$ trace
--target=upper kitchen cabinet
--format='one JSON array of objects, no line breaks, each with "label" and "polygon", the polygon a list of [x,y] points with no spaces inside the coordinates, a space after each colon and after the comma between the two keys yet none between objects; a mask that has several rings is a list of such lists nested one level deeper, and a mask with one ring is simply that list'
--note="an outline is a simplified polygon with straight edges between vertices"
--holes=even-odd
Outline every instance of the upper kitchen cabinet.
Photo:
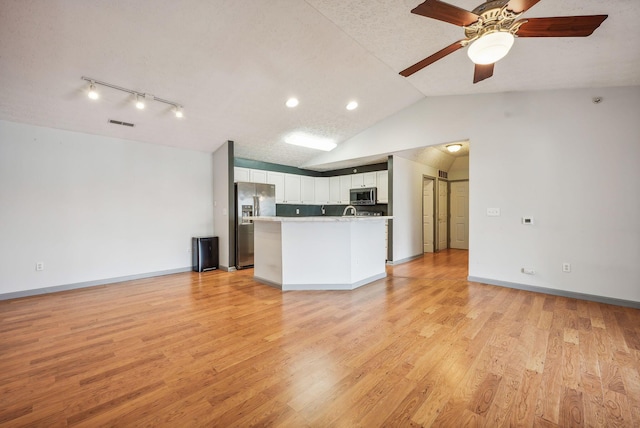
[{"label": "upper kitchen cabinet", "polygon": [[330,189],[330,178],[326,177],[315,177],[315,202],[318,204],[329,204],[331,200]]},{"label": "upper kitchen cabinet", "polygon": [[388,203],[388,170],[382,171],[376,171],[377,195],[377,203]]},{"label": "upper kitchen cabinet", "polygon": [[234,167],[234,182],[249,182],[251,181],[250,176],[250,169],[246,168],[238,167]]},{"label": "upper kitchen cabinet", "polygon": [[284,203],[295,204],[301,203],[301,176],[292,174],[284,174]]},{"label": "upper kitchen cabinet", "polygon": [[267,172],[268,171],[251,169],[250,172],[250,181],[256,183],[267,183]]},{"label": "upper kitchen cabinet", "polygon": [[285,197],[285,174],[280,172],[267,171],[267,175],[266,182],[269,184],[275,184],[276,203],[284,203]]},{"label": "upper kitchen cabinet", "polygon": [[306,204],[315,204],[315,181],[314,177],[303,176],[299,176],[300,178],[300,197],[301,203]]},{"label": "upper kitchen cabinet", "polygon": [[350,204],[350,190],[352,187],[352,181],[350,175],[345,175],[343,176],[334,176],[329,178],[329,188],[330,186],[329,203],[332,204]]},{"label": "upper kitchen cabinet", "polygon": [[356,174],[351,175],[351,184],[352,188],[371,187],[376,187],[376,172],[369,172]]}]

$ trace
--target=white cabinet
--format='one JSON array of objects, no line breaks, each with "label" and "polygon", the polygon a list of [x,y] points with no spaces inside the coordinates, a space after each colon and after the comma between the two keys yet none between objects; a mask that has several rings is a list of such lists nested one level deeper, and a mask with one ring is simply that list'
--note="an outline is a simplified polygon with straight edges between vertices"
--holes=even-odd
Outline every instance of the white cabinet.
[{"label": "white cabinet", "polygon": [[256,183],[267,183],[267,171],[261,170],[257,170],[251,169],[250,172],[250,181]]},{"label": "white cabinet", "polygon": [[346,175],[342,176],[335,176],[329,178],[330,188],[330,197],[329,199],[331,204],[341,204],[348,205],[350,202],[350,189],[352,188],[352,184],[351,175]]},{"label": "white cabinet", "polygon": [[306,204],[315,204],[315,182],[314,177],[300,176],[300,197],[301,203]]},{"label": "white cabinet", "polygon": [[285,193],[285,174],[280,172],[276,172],[268,171],[266,177],[267,183],[275,185],[275,195],[276,203],[284,203]]},{"label": "white cabinet", "polygon": [[369,172],[363,174],[363,187],[376,187],[376,172]]},{"label": "white cabinet", "polygon": [[352,187],[352,183],[351,176],[348,175],[344,176],[340,176],[340,198],[337,202],[340,204],[350,204],[350,190]]},{"label": "white cabinet", "polygon": [[246,168],[238,167],[234,167],[234,182],[250,182],[250,169]]},{"label": "white cabinet", "polygon": [[376,172],[369,172],[367,173],[363,173],[355,174],[351,175],[351,182],[352,188],[367,187],[376,187]]},{"label": "white cabinet", "polygon": [[[315,191],[315,203],[320,204],[329,204],[331,200],[331,189],[330,178],[324,177],[316,177],[314,181]],[[338,180],[338,187],[339,185],[339,178]]]},{"label": "white cabinet", "polygon": [[376,179],[377,195],[378,203],[388,203],[388,171],[387,170],[381,171],[376,172]]},{"label": "white cabinet", "polygon": [[292,174],[285,174],[284,181],[284,203],[295,204],[301,203],[301,176]]},{"label": "white cabinet", "polygon": [[358,173],[360,174],[354,174],[350,176],[351,178],[351,187],[353,188],[357,188],[364,187],[364,178],[362,173]]},{"label": "white cabinet", "polygon": [[338,204],[340,200],[340,176],[329,177],[329,204]]}]

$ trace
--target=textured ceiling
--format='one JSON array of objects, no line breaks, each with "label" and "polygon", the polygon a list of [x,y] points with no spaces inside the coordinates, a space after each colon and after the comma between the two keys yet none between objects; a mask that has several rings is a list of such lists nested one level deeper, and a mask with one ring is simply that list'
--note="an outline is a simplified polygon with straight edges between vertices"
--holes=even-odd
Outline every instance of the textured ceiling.
[{"label": "textured ceiling", "polygon": [[[105,3],[82,0],[0,0],[0,119],[211,152],[228,139],[236,142],[236,156],[294,166],[310,162],[319,152],[282,143],[285,134],[302,130],[342,142],[426,96],[579,87],[640,85],[640,31],[636,23],[640,16],[640,1],[632,0],[597,1],[593,0],[541,1],[525,14],[530,17],[607,13],[609,17],[591,37],[571,39],[518,39],[510,54],[496,65],[494,78],[472,85],[473,66],[462,49],[406,79],[397,72],[463,37],[461,28],[409,13],[421,1],[397,0],[236,0],[232,1],[210,0],[113,0]],[[174,119],[169,106],[154,102],[145,112],[134,109],[131,95],[102,87],[100,101],[88,101],[83,75],[183,104],[186,118]],[[454,5],[473,10],[479,1],[451,0]],[[108,118],[135,123],[134,129],[108,124]],[[289,96],[299,97],[300,105],[292,110],[283,105]],[[344,107],[352,99],[359,101],[359,109],[348,112]],[[357,159],[354,165],[378,159]]]}]

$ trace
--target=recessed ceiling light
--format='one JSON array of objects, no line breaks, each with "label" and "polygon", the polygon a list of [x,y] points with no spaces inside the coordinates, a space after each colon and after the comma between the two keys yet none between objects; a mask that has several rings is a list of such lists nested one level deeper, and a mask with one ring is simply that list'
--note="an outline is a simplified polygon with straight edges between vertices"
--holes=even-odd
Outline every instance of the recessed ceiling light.
[{"label": "recessed ceiling light", "polygon": [[286,143],[294,145],[326,151],[330,151],[334,149],[337,145],[333,140],[326,138],[320,137],[305,133],[301,132],[296,132],[286,136],[284,140]]},{"label": "recessed ceiling light", "polygon": [[299,100],[297,98],[291,97],[293,98],[289,98],[286,102],[286,106],[290,108],[294,108],[295,107],[299,104]]},{"label": "recessed ceiling light", "polygon": [[350,111],[356,109],[358,107],[358,103],[355,101],[351,101],[346,105],[346,109]]}]

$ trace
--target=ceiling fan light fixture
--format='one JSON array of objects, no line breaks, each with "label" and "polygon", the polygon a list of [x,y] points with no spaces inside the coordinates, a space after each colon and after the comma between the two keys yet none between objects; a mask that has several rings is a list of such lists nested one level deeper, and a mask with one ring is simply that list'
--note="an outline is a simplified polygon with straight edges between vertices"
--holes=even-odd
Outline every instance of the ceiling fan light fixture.
[{"label": "ceiling fan light fixture", "polygon": [[473,63],[483,65],[495,63],[507,55],[514,42],[514,35],[507,31],[495,31],[483,35],[472,43],[469,47],[467,53]]},{"label": "ceiling fan light fixture", "polygon": [[454,153],[459,151],[462,147],[462,145],[458,143],[454,144],[451,144],[446,146],[447,151],[451,152],[449,153]]}]

